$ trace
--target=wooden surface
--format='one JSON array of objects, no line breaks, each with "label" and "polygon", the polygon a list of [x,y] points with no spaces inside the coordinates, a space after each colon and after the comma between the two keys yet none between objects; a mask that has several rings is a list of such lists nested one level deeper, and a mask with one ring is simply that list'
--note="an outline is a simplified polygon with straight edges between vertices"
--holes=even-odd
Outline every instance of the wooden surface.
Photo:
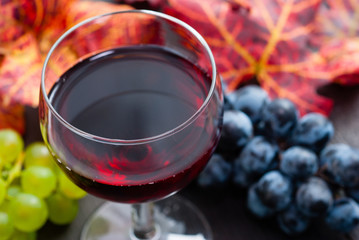
[{"label": "wooden surface", "polygon": [[[284,240],[289,239],[312,240],[359,240],[359,230],[355,231],[349,235],[340,235],[326,228],[319,222],[315,223],[306,234],[293,238],[289,238],[280,231],[273,220],[260,221],[251,216],[246,209],[245,204],[245,192],[239,190],[231,186],[215,191],[205,191],[198,188],[194,185],[191,185],[179,193],[194,203],[204,214],[212,227],[215,240]],[[359,148],[359,87],[350,87],[330,86],[320,92],[335,99],[335,106],[331,118],[335,126],[336,130],[334,142],[345,142]],[[77,218],[71,225],[63,227],[55,226],[49,223],[44,228],[39,231],[38,240],[78,240],[81,229],[86,220],[90,215],[103,201],[90,195],[80,201],[80,211]],[[41,139],[38,127],[37,116],[37,111],[34,109],[27,109],[27,132],[25,137],[28,143],[37,140]]]}]

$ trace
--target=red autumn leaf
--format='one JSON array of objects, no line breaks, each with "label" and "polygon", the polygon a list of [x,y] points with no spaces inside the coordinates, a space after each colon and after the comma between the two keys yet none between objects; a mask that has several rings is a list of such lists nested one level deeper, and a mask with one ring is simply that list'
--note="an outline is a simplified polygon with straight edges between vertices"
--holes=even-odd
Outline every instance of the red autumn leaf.
[{"label": "red autumn leaf", "polygon": [[36,33],[47,27],[46,26],[50,23],[55,19],[60,18],[70,9],[72,4],[76,0],[38,0],[34,1],[24,0],[0,0],[0,12],[2,13],[1,17],[15,21],[24,25],[27,29],[35,32]]},{"label": "red autumn leaf", "polygon": [[[83,58],[86,54],[106,50],[117,45],[120,46],[125,45],[129,43],[133,44],[137,42],[140,43],[158,42],[158,36],[153,34],[156,32],[150,30],[157,27],[152,18],[144,15],[135,17],[126,15],[113,15],[115,16],[101,18],[99,21],[94,21],[85,28],[81,28],[73,32],[69,40],[73,42],[72,48],[77,55]],[[91,8],[89,8],[89,2],[81,2],[75,3],[72,9],[69,13],[72,19],[68,19],[68,22],[78,22],[91,17],[110,12],[119,11],[134,9],[128,5],[115,5],[110,3],[98,2],[99,6],[93,6],[94,2],[91,2]],[[127,30],[125,31],[115,26],[119,23],[126,26]]]},{"label": "red autumn leaf", "polygon": [[328,75],[330,73],[332,80],[341,84],[351,85],[359,83],[359,11],[359,1],[355,0],[343,0],[339,1],[335,0],[325,0],[320,9],[316,21],[315,28],[317,35],[312,41],[320,47],[319,55],[324,58],[323,62],[326,66],[326,71]]},{"label": "red autumn leaf", "polygon": [[[287,97],[298,105],[302,113],[313,111],[329,114],[332,105],[331,101],[317,94],[316,89],[332,80],[345,84],[353,84],[358,82],[359,62],[359,50],[357,21],[353,20],[359,13],[357,0],[336,1],[332,0],[209,0],[204,1],[190,0],[154,0],[150,2],[163,3],[163,11],[187,22],[198,30],[206,39],[213,51],[220,71],[231,91],[254,77],[274,97]],[[5,114],[12,116],[8,119],[18,119],[13,116],[21,116],[22,112],[16,107],[18,103],[37,106],[40,74],[44,58],[55,40],[67,29],[83,19],[103,13],[129,9],[131,7],[102,2],[67,0],[39,0],[35,1],[19,0],[0,0],[0,57],[2,61],[0,68],[0,126],[1,128]],[[55,79],[73,64],[79,56],[87,53],[91,48],[77,47],[79,48],[65,48],[57,52],[59,61],[49,67]],[[93,29],[86,33],[77,33],[84,43],[95,48],[107,46],[102,37],[115,38],[110,32]],[[129,33],[146,39],[150,42],[159,40],[154,36],[145,35],[135,30]],[[144,2],[144,0],[117,0],[121,1]],[[149,22],[147,27],[156,27]]]},{"label": "red autumn leaf", "polygon": [[68,15],[67,19],[68,25],[69,27],[88,18],[96,16],[102,14],[118,11],[121,11],[133,9],[134,8],[128,5],[122,5],[104,2],[88,1],[76,1],[72,6],[67,14]]},{"label": "red autumn leaf", "polygon": [[[78,2],[74,2],[64,18],[57,18],[42,31],[38,37],[38,42],[41,53],[44,59],[45,57],[56,40],[68,29],[78,23],[88,18],[98,15],[114,11],[120,11],[132,9],[132,7],[125,5],[116,5],[111,3],[86,1],[80,1]],[[80,42],[79,38],[73,37],[68,41],[73,42],[72,46],[58,48],[52,53],[53,59],[57,59],[55,63],[49,61],[49,68],[53,73],[51,77],[53,81],[56,81],[63,73],[77,62],[80,56],[88,52],[90,49],[83,49],[89,45],[95,48],[106,41],[106,39],[111,38],[111,34],[107,33],[106,38],[103,36],[98,36],[86,35],[90,33],[83,32],[77,33],[87,39],[86,42]],[[97,39],[93,38],[97,36]]]},{"label": "red autumn leaf", "polygon": [[9,2],[5,4],[3,0],[0,0],[0,54],[6,54],[6,50],[10,44],[25,33],[25,28],[16,20],[14,15],[15,3],[11,2]]},{"label": "red autumn leaf", "polygon": [[[12,102],[6,105],[0,105],[0,129],[9,128],[11,128],[17,131],[22,135],[25,131],[24,109],[24,107],[22,104],[14,103],[16,102]],[[4,102],[1,96],[0,97],[0,104],[5,104],[2,102]]]},{"label": "red autumn leaf", "polygon": [[[24,104],[36,107],[38,103],[41,72],[45,56],[56,39],[70,27],[85,18],[99,14],[108,12],[131,9],[130,7],[101,2],[78,2],[63,0],[58,1],[52,0],[29,1],[25,0],[12,1],[6,0],[0,0],[0,101],[0,128],[11,127],[23,133],[25,129],[24,122]],[[49,74],[55,76],[64,72],[77,58],[77,53],[70,49],[64,49],[59,53],[61,58],[57,63],[50,66]]]},{"label": "red autumn leaf", "polygon": [[[188,0],[168,0],[168,4],[164,8],[164,12],[184,20],[200,32],[205,38],[213,51],[220,73],[228,85],[228,89],[232,90],[243,84],[249,79],[256,78],[263,88],[267,90],[272,97],[285,97],[295,102],[302,114],[309,112],[320,112],[326,115],[330,113],[333,101],[317,94],[317,88],[330,81],[330,75],[315,73],[315,69],[321,69],[323,60],[320,56],[313,55],[313,51],[308,44],[314,28],[314,24],[321,0],[276,0],[232,1],[210,0],[206,1]],[[234,7],[233,3],[238,3],[239,7]],[[240,6],[244,1],[245,7]]]},{"label": "red autumn leaf", "polygon": [[[0,96],[4,96],[3,102],[10,102],[12,101],[36,107],[38,105],[38,101],[41,73],[44,59],[49,49],[59,36],[72,26],[83,20],[93,16],[110,12],[133,9],[126,5],[119,5],[103,2],[81,1],[73,3],[70,11],[64,13],[66,17],[54,19],[53,24],[49,24],[47,28],[43,29],[41,33],[35,35],[33,31],[28,31],[11,44],[11,48],[8,48],[0,69]],[[113,23],[109,23],[107,30],[100,35],[98,31],[93,35],[89,32],[76,32],[80,36],[71,40],[79,47],[63,48],[59,51],[54,52],[57,56],[56,64],[49,64],[49,74],[54,80],[76,63],[77,59],[91,49],[85,48],[84,46],[91,46],[97,49],[106,46],[106,42],[112,39],[116,39],[120,42],[133,34],[148,41],[155,39],[154,36],[146,35],[137,32],[135,24],[140,24],[136,19],[130,19],[130,26],[133,25],[133,31],[129,32],[118,33],[109,31]],[[81,36],[84,42],[77,42]],[[153,27],[149,21],[147,27]]]},{"label": "red autumn leaf", "polygon": [[[24,107],[23,105],[12,101],[9,102],[8,100],[4,101],[4,96],[0,96],[0,129],[9,128],[16,129],[19,133],[23,134],[25,131]],[[5,57],[1,56],[0,55],[0,68],[4,58]]]},{"label": "red autumn leaf", "polygon": [[60,4],[62,9],[64,8],[63,1],[50,2],[46,0],[40,1],[34,1],[20,0],[16,1],[0,0],[0,55],[1,59],[0,72],[0,128],[13,128],[21,133],[25,133],[24,102],[36,102],[38,98],[39,69],[41,69],[42,61],[37,46],[35,33],[44,25],[45,21],[44,17],[60,12]]},{"label": "red autumn leaf", "polygon": [[40,80],[40,73],[42,66],[42,60],[35,37],[30,33],[26,33],[15,41],[13,48],[4,58],[0,71],[0,96],[2,96],[3,106],[6,106],[13,101],[17,103],[25,103],[34,106],[38,99],[38,92]]}]

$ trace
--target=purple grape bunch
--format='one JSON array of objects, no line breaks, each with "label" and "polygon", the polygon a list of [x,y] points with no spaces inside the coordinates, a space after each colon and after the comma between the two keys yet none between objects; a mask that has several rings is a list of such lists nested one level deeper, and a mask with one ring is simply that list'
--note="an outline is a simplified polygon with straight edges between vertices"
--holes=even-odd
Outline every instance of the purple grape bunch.
[{"label": "purple grape bunch", "polygon": [[332,229],[337,231],[346,233],[352,231],[359,223],[359,150],[347,144],[341,143],[330,143],[334,133],[334,126],[328,118],[318,113],[310,113],[300,116],[295,104],[288,99],[282,98],[270,99],[266,91],[257,85],[249,85],[225,95],[225,104],[222,135],[215,153],[204,170],[197,179],[197,184],[203,188],[212,188],[231,184],[247,191],[247,207],[252,214],[261,219],[270,218],[276,218],[279,228],[288,235],[298,235],[306,231],[313,221],[320,219]]}]

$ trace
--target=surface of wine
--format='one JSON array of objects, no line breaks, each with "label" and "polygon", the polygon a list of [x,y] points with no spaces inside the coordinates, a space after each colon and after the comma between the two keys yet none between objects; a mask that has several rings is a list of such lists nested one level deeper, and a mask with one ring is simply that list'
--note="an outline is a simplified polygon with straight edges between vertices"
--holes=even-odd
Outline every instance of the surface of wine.
[{"label": "surface of wine", "polygon": [[218,126],[206,118],[197,119],[180,131],[158,140],[132,144],[118,142],[118,140],[135,140],[154,137],[166,133],[183,124],[201,107],[210,89],[211,79],[200,69],[185,59],[163,48],[155,47],[138,47],[136,48],[120,48],[99,53],[78,63],[66,72],[55,84],[49,94],[49,98],[57,112],[70,124],[81,131],[104,138],[113,139],[113,143],[84,137],[75,133],[54,120],[49,133],[50,145],[58,149],[56,155],[60,165],[75,182],[87,191],[100,197],[120,202],[141,202],[164,197],[188,184],[206,164],[218,139],[214,131]]}]

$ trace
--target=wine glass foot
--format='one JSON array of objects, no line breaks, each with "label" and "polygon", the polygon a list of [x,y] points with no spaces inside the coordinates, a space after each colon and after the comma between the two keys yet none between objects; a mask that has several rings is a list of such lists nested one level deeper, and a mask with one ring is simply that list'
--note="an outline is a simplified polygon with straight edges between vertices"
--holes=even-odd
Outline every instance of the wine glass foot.
[{"label": "wine glass foot", "polygon": [[[172,196],[155,203],[155,219],[157,223],[158,233],[152,240],[213,240],[211,228],[202,213],[190,202],[182,197]],[[134,240],[133,235],[131,232],[131,205],[109,202],[107,202],[93,213],[84,226],[81,236],[81,240]]]}]

